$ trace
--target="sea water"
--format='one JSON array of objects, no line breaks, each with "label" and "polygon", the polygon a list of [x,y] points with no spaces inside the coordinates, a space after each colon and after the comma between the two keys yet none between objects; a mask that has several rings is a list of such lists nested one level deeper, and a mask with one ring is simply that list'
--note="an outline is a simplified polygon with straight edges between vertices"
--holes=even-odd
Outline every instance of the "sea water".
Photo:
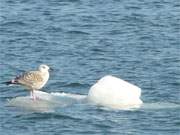
[{"label": "sea water", "polygon": [[[0,135],[30,135],[34,134],[43,135],[57,135],[61,134],[66,135],[104,134],[111,135],[152,135],[178,135],[180,132],[180,52],[180,4],[178,0],[162,0],[158,1],[152,0],[53,0],[0,0],[0,83],[9,80],[27,70],[34,70],[42,63],[47,64],[55,70],[50,73],[50,78],[47,84],[42,90],[44,95],[35,104],[29,98],[29,92],[22,87],[17,86],[11,87],[0,84]],[[88,93],[91,86],[105,75],[113,75],[131,83],[141,88],[141,98],[143,104],[139,109],[120,110],[103,107],[90,104],[84,99]]]}]

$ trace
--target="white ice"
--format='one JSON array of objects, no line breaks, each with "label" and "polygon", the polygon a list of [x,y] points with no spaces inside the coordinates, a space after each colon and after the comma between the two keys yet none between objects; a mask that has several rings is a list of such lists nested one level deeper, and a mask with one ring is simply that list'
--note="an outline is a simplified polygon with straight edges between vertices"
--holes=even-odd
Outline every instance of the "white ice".
[{"label": "white ice", "polygon": [[17,97],[12,99],[8,101],[8,105],[17,107],[21,107],[21,108],[33,111],[53,111],[57,108],[62,107],[66,107],[76,103],[82,102],[88,105],[87,103],[94,104],[96,105],[114,109],[125,109],[123,110],[134,108],[139,108],[142,104],[143,103],[140,98],[141,94],[141,90],[140,88],[121,79],[116,77],[110,76],[106,76],[102,78],[90,88],[88,95],[84,95],[67,93],[62,93],[64,92],[58,93],[59,92],[53,93],[48,93],[40,91],[35,91],[35,96],[39,98],[35,101],[34,101],[28,96]]},{"label": "white ice", "polygon": [[11,106],[18,107],[27,110],[41,112],[49,112],[53,111],[57,108],[64,107],[80,102],[86,99],[86,96],[84,95],[75,94],[65,93],[48,93],[40,91],[35,91],[35,95],[37,98],[38,99],[34,101],[30,96],[26,96],[18,97],[12,99],[8,101],[8,105]]},{"label": "white ice", "polygon": [[88,95],[88,101],[91,103],[102,106],[115,109],[126,109],[135,108],[139,108],[143,102],[142,102],[140,98],[141,94],[141,89],[138,87],[128,82],[116,77],[108,75],[102,78],[90,88]]}]

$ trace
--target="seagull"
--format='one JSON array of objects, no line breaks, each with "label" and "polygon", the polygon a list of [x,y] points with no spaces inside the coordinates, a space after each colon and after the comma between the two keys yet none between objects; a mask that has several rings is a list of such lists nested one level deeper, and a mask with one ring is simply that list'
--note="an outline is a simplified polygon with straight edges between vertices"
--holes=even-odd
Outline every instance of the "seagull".
[{"label": "seagull", "polygon": [[40,90],[47,82],[49,78],[49,70],[52,69],[48,66],[44,64],[43,64],[39,66],[38,70],[34,71],[30,71],[26,72],[21,75],[19,75],[10,81],[4,83],[8,84],[6,85],[15,84],[25,86],[29,91],[30,89],[30,97],[34,100],[36,100],[36,97],[34,93],[35,90]]}]

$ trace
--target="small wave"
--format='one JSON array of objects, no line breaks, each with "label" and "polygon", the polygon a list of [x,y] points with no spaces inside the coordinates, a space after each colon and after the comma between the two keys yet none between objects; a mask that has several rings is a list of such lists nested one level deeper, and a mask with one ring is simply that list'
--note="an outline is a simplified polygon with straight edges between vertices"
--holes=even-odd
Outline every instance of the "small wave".
[{"label": "small wave", "polygon": [[26,26],[26,23],[25,23],[21,21],[13,21],[15,22],[11,21],[13,22],[5,22],[0,25],[3,26],[9,26],[7,27],[12,26]]},{"label": "small wave", "polygon": [[112,30],[107,34],[112,35],[116,35],[125,34],[125,32],[118,30]]},{"label": "small wave", "polygon": [[89,35],[91,34],[86,32],[80,31],[69,31],[66,33],[73,34],[85,35]]},{"label": "small wave", "polygon": [[82,120],[79,118],[77,118],[73,116],[70,116],[66,114],[62,114],[57,112],[57,113],[55,112],[51,113],[53,112],[41,113],[36,112],[34,113],[33,113],[30,115],[26,113],[22,115],[23,114],[20,114],[13,117],[20,120],[21,119],[25,119],[29,121],[36,119],[38,119],[40,122],[40,120],[49,119],[55,118],[56,119],[62,119],[77,120]]},{"label": "small wave", "polygon": [[90,86],[88,84],[84,84],[76,82],[72,83],[64,84],[63,87],[74,87],[72,88],[77,87],[83,87]]},{"label": "small wave", "polygon": [[62,32],[64,30],[60,27],[50,26],[46,28],[45,31],[50,32]]},{"label": "small wave", "polygon": [[143,109],[153,110],[166,109],[174,109],[177,108],[175,109],[179,108],[180,110],[180,104],[175,103],[163,102],[156,102],[154,103],[142,103],[144,104],[140,107]]}]

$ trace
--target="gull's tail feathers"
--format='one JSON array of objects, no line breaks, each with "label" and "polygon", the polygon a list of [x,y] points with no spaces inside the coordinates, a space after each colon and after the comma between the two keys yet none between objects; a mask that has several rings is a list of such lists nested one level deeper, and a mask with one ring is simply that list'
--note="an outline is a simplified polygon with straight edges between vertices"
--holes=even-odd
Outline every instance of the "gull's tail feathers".
[{"label": "gull's tail feathers", "polygon": [[3,84],[10,85],[14,84],[18,84],[18,82],[14,79],[9,81],[3,82],[1,83]]}]

